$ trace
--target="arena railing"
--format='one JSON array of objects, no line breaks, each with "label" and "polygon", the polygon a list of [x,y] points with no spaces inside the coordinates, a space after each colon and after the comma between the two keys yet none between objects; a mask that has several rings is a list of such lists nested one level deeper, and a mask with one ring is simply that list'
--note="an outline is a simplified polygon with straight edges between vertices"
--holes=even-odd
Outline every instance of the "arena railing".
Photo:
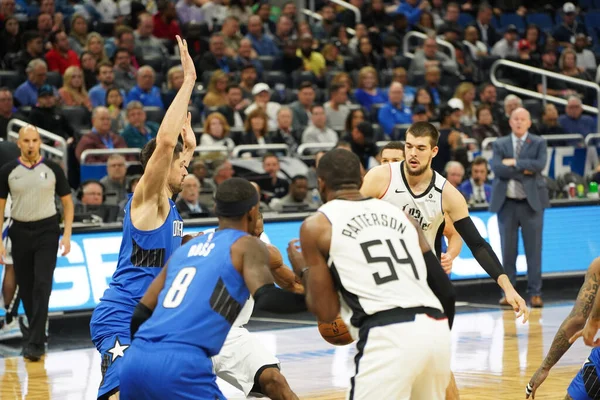
[{"label": "arena railing", "polygon": [[[38,127],[36,127],[42,138],[51,140],[55,142],[55,146],[50,146],[44,143],[41,144],[41,149],[45,152],[53,155],[60,159],[61,166],[68,176],[68,146],[67,142],[63,137]],[[18,119],[11,119],[7,125],[7,137],[16,142],[18,139],[18,130],[23,127],[31,124],[25,121]]]},{"label": "arena railing", "polygon": [[213,145],[209,146],[197,146],[194,151],[194,155],[201,153],[223,153],[226,157],[229,155],[230,151],[228,147],[227,146],[217,145]]},{"label": "arena railing", "polygon": [[[596,91],[598,104],[600,104],[600,86],[596,83],[581,79],[570,77],[559,73],[548,71],[544,69],[529,66],[515,62],[501,59],[493,62],[490,73],[491,81],[496,87],[500,87],[512,92],[542,100],[544,106],[549,101],[557,104],[566,105],[568,100],[559,97],[553,96],[547,94],[547,79],[551,78],[565,82],[582,86]],[[541,75],[543,88],[542,93],[532,90],[523,88],[507,83],[501,82],[496,76],[497,69],[502,66],[507,67],[536,74]],[[598,115],[598,108],[586,105],[583,105],[583,110],[594,115]],[[597,122],[597,128],[600,132],[600,117]]]},{"label": "arena railing", "polygon": [[309,155],[313,155],[319,151],[328,151],[332,149],[336,146],[336,143],[305,143],[298,146],[297,153],[300,157],[307,155],[306,152],[309,151]]},{"label": "arena railing", "polygon": [[[266,144],[260,145],[239,145],[234,148],[232,154],[233,158],[239,158],[242,153],[246,152],[254,154],[255,153],[260,153],[271,152],[275,153],[284,152],[286,156],[290,156],[290,150],[288,146],[284,144]],[[256,157],[255,155],[251,157]]]},{"label": "arena railing", "polygon": [[[429,36],[423,33],[415,31],[410,31],[404,36],[403,41],[403,55],[408,58],[414,58],[415,53],[410,50],[410,39],[414,37],[424,40],[428,38]],[[453,45],[449,42],[442,39],[436,38],[437,44],[447,48],[449,50],[449,54],[448,54],[453,61],[456,62],[456,58],[455,49]]]},{"label": "arena railing", "polygon": [[585,138],[585,142],[587,146],[598,146],[596,145],[591,142],[600,141],[600,133],[589,133]]},{"label": "arena railing", "polygon": [[[309,9],[302,9],[301,12],[305,15],[314,19],[315,20],[321,21],[323,18],[321,15]],[[346,31],[347,33],[354,36],[356,33],[355,29],[349,28],[347,26]]]}]

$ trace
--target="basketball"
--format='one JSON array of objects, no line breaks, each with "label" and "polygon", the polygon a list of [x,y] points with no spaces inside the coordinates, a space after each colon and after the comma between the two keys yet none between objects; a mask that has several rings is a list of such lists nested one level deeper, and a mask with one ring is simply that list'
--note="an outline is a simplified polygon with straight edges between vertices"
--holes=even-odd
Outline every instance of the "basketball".
[{"label": "basketball", "polygon": [[338,346],[342,346],[347,345],[353,342],[354,340],[351,336],[346,325],[342,319],[339,317],[331,323],[319,322],[318,327],[320,333],[324,340],[331,344]]}]

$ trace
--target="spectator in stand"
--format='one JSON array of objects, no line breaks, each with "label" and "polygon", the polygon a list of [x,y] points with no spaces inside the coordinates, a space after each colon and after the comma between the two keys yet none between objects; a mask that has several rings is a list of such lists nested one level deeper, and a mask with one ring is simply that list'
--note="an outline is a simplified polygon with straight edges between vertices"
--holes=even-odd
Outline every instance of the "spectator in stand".
[{"label": "spectator in stand", "polygon": [[357,109],[352,109],[348,115],[345,122],[344,129],[342,136],[346,135],[350,135],[356,126],[361,122],[365,121],[366,117],[363,108]]},{"label": "spectator in stand", "polygon": [[228,56],[233,58],[237,56],[237,53],[240,46],[240,43],[243,38],[240,32],[240,25],[239,21],[236,17],[232,16],[228,16],[224,21],[220,31],[223,36],[225,45],[225,54]]},{"label": "spectator in stand", "polygon": [[213,176],[210,182],[211,185],[215,188],[223,182],[231,178],[235,175],[235,171],[230,161],[223,159],[224,160],[219,160],[213,163],[214,171]]},{"label": "spectator in stand", "polygon": [[71,28],[70,33],[68,38],[70,46],[70,48],[74,51],[80,56],[87,44],[88,28],[88,24],[86,18],[81,14],[74,14],[71,18]]},{"label": "spectator in stand", "polygon": [[155,73],[152,67],[145,65],[138,70],[137,77],[137,85],[130,91],[126,97],[126,103],[137,100],[141,102],[144,106],[154,106],[164,109],[160,89],[156,86],[154,86],[155,80]]},{"label": "spectator in stand", "polygon": [[205,72],[219,70],[227,74],[232,73],[238,70],[238,66],[234,59],[226,55],[225,50],[225,40],[222,33],[215,33],[210,37],[209,46],[209,52],[205,52],[203,56],[199,58],[196,64],[199,72],[200,70],[200,75]]},{"label": "spectator in stand", "polygon": [[227,103],[225,106],[219,107],[218,111],[225,117],[229,126],[239,130],[244,128],[244,123],[246,116],[243,110],[249,103],[248,99],[243,99],[242,89],[236,84],[230,84],[227,88]]},{"label": "spectator in stand", "polygon": [[306,127],[302,135],[301,143],[336,143],[338,140],[338,134],[332,129],[327,127],[327,123],[325,111],[322,105],[313,105],[311,109],[311,120],[312,124]]},{"label": "spectator in stand", "polygon": [[306,81],[301,83],[298,89],[298,100],[293,102],[289,106],[293,113],[293,130],[300,131],[309,125],[310,117],[310,111],[315,99],[316,94],[311,82]]},{"label": "spectator in stand", "polygon": [[[424,106],[420,105],[416,105],[412,110],[412,122],[413,124],[417,122],[429,122],[429,118],[427,109]],[[392,137],[392,139],[397,140],[400,138],[394,137]]]},{"label": "spectator in stand", "polygon": [[255,56],[255,52],[252,48],[252,44],[251,40],[247,38],[243,38],[240,42],[240,44],[237,55],[234,59],[236,64],[236,68],[242,70],[248,66],[253,66],[258,76],[262,76],[264,70],[262,64]]},{"label": "spectator in stand", "polygon": [[[344,9],[344,10],[338,17],[342,24],[349,28],[354,28],[358,24],[356,13],[352,10],[348,9]],[[349,0],[350,4],[359,9],[361,15],[365,15],[364,0]]]},{"label": "spectator in stand", "polygon": [[207,92],[203,100],[204,106],[208,108],[225,106],[228,104],[227,91],[226,91],[228,84],[228,77],[226,73],[222,70],[215,70],[212,74],[208,87]]},{"label": "spectator in stand", "polygon": [[430,37],[424,40],[423,48],[416,51],[413,59],[412,59],[408,73],[409,73],[409,80],[416,75],[424,75],[427,68],[433,67],[437,67],[444,72],[451,75],[457,75],[458,71],[458,68],[455,62],[444,53],[438,50],[436,39],[432,37]]},{"label": "spectator in stand", "polygon": [[339,25],[336,21],[336,16],[335,11],[333,5],[329,4],[326,4],[321,8],[320,13],[323,18],[312,26],[312,30],[315,38],[320,41],[325,41],[330,39],[335,36]]},{"label": "spectator in stand", "polygon": [[552,35],[559,44],[559,46],[564,47],[571,48],[575,40],[576,34],[581,33],[588,37],[588,33],[584,23],[583,25],[577,21],[577,10],[575,4],[568,2],[562,6],[563,18],[563,22],[554,28]]},{"label": "spectator in stand", "polygon": [[454,186],[454,187],[458,188],[463,181],[465,174],[465,170],[463,166],[460,162],[454,161],[450,161],[446,163],[444,170],[444,174],[448,182]]},{"label": "spectator in stand", "polygon": [[296,153],[298,146],[299,131],[292,128],[293,118],[292,110],[288,106],[283,106],[279,111],[277,117],[278,126],[277,130],[269,132],[267,139],[267,143],[279,143],[287,145],[292,153]]},{"label": "spectator in stand", "polygon": [[289,39],[285,42],[283,48],[282,54],[276,58],[273,67],[274,70],[279,70],[283,71],[286,75],[291,76],[292,73],[304,69],[304,62],[302,58],[298,54],[298,48],[296,40]]},{"label": "spectator in stand", "polygon": [[294,24],[298,23],[297,19],[298,11],[296,4],[294,1],[288,1],[283,4],[283,5],[281,9],[281,15],[284,15],[291,19]]},{"label": "spectator in stand", "polygon": [[423,33],[427,35],[436,35],[436,29],[433,15],[427,11],[422,11],[419,18],[418,23],[413,26],[413,30],[419,32]]},{"label": "spectator in stand", "polygon": [[15,110],[13,99],[12,92],[9,88],[5,87],[0,87],[0,139],[7,140],[7,125],[10,120],[15,117]]},{"label": "spectator in stand", "polygon": [[356,101],[363,107],[368,110],[370,110],[373,104],[379,104],[386,103],[388,99],[384,92],[378,87],[378,79],[376,70],[371,67],[364,67],[359,71],[358,84],[358,88],[355,93]]},{"label": "spectator in stand", "polygon": [[[69,145],[74,142],[75,133],[73,128],[61,112],[56,106],[58,100],[55,92],[55,88],[48,84],[44,84],[39,88],[38,93],[37,105],[33,107],[29,115],[29,122],[36,127],[44,129],[50,132],[63,137]],[[45,140],[48,145],[54,145],[54,141]]]},{"label": "spectator in stand", "polygon": [[416,92],[416,88],[408,84],[407,73],[406,69],[403,67],[398,67],[393,69],[392,74],[392,82],[397,82],[402,84],[404,89],[404,94],[403,101],[408,107],[412,106],[415,99]]},{"label": "spectator in stand", "polygon": [[491,6],[486,3],[481,3],[478,9],[476,20],[474,24],[478,32],[478,35],[480,39],[488,48],[492,48],[498,40],[501,40],[499,35],[491,24],[493,16],[493,11]]},{"label": "spectator in stand", "polygon": [[[94,108],[98,106],[106,106],[106,93],[107,89],[113,86],[114,82],[114,72],[112,64],[108,62],[98,64],[97,71],[97,78],[99,82],[96,86],[92,87],[89,91],[89,95],[92,106]],[[121,96],[125,97],[124,91]]]},{"label": "spectator in stand", "polygon": [[344,72],[338,72],[331,81],[331,85],[336,84],[342,85],[342,86],[346,87],[347,92],[350,103],[355,103],[354,99],[353,90],[353,83],[352,79],[348,73]]},{"label": "spectator in stand", "polygon": [[440,126],[439,130],[440,136],[438,142],[438,152],[432,161],[432,168],[439,173],[443,173],[446,164],[452,159],[453,153],[461,144],[461,133],[454,128],[460,122],[460,110],[449,105],[445,104],[440,109]]},{"label": "spectator in stand", "polygon": [[254,49],[259,56],[271,56],[275,57],[279,55],[280,51],[271,38],[263,33],[262,21],[258,15],[253,15],[248,20],[248,33],[246,36],[251,42]]},{"label": "spectator in stand", "polygon": [[82,183],[77,195],[78,201],[75,205],[75,217],[77,221],[94,221],[93,216],[100,219],[101,222],[115,222],[118,215],[117,205],[108,205],[104,204],[105,194],[105,189],[103,184],[96,180],[87,180]]},{"label": "spectator in stand", "polygon": [[363,18],[363,22],[367,25],[368,28],[374,28],[381,32],[385,32],[392,23],[392,16],[386,12],[386,5],[383,0],[372,0],[367,6],[365,14]]},{"label": "spectator in stand", "polygon": [[[590,81],[594,79],[582,68],[577,66],[577,54],[572,48],[568,48],[564,49],[560,57],[559,63],[559,67],[561,74],[571,77]],[[586,89],[578,85],[574,84],[566,83],[567,88],[573,91],[577,92],[577,95],[583,98],[585,95]],[[594,96],[594,100],[596,99]]]},{"label": "spectator in stand", "polygon": [[471,56],[474,60],[478,60],[480,57],[484,57],[488,55],[488,50],[487,45],[483,42],[479,40],[479,34],[477,28],[474,26],[470,26],[465,29],[465,38],[462,42],[469,50]]},{"label": "spectator in stand", "polygon": [[85,51],[81,53],[80,60],[80,64],[83,71],[85,86],[88,91],[98,84],[97,75],[97,63],[95,58],[89,52]]},{"label": "spectator in stand", "polygon": [[221,0],[208,0],[203,3],[201,10],[204,16],[204,20],[207,24],[210,31],[215,30],[215,25],[221,26],[223,22],[228,15],[227,8],[222,3],[224,2]]},{"label": "spectator in stand", "polygon": [[62,105],[69,106],[81,106],[91,111],[91,102],[88,96],[88,93],[84,85],[83,72],[81,68],[77,66],[72,66],[67,68],[63,77],[63,86],[58,90],[61,100]]},{"label": "spectator in stand", "polygon": [[177,18],[177,13],[173,2],[166,0],[159,0],[157,3],[158,13],[153,16],[153,34],[156,38],[163,39],[167,39],[175,42],[177,35],[182,36]]},{"label": "spectator in stand", "polygon": [[344,66],[344,58],[340,54],[340,50],[334,43],[329,43],[322,47],[321,53],[325,60],[326,67],[325,72],[343,70]]},{"label": "spectator in stand", "polygon": [[484,82],[479,87],[479,99],[481,104],[488,105],[491,109],[493,118],[497,125],[500,120],[503,115],[504,115],[504,111],[501,105],[497,103],[497,91],[494,85],[489,82]]},{"label": "spectator in stand", "polygon": [[110,116],[111,120],[111,132],[121,132],[125,127],[127,123],[127,117],[126,110],[124,110],[124,99],[122,95],[121,90],[116,87],[112,87],[107,90],[106,95],[106,105],[109,111]]},{"label": "spectator in stand", "polygon": [[309,33],[301,35],[300,43],[300,47],[297,51],[297,56],[302,58],[304,65],[304,70],[312,72],[318,80],[322,79],[326,69],[326,65],[325,60],[322,54],[314,50],[313,49],[313,36]]},{"label": "spectator in stand", "polygon": [[395,125],[402,124],[411,124],[412,120],[412,114],[411,109],[403,104],[403,97],[404,93],[402,84],[397,82],[393,82],[388,90],[389,102],[379,109],[378,116],[378,121],[387,137],[391,135]]},{"label": "spectator in stand", "polygon": [[212,195],[216,188],[212,180],[207,178],[208,174],[208,169],[204,161],[201,157],[195,157],[191,162],[191,173],[197,177],[200,182],[201,188],[201,199],[205,195],[210,195],[210,199],[212,199]]},{"label": "spectator in stand", "polygon": [[270,102],[270,87],[265,83],[257,83],[252,90],[252,94],[254,97],[254,102],[248,106],[245,110],[246,115],[249,116],[255,109],[259,108],[263,110],[268,117],[268,127],[265,127],[266,130],[275,130],[277,127],[277,113],[281,107],[280,103]]},{"label": "spectator in stand", "polygon": [[234,142],[236,146],[250,144],[266,144],[266,136],[269,130],[268,128],[269,118],[262,108],[256,108],[251,112],[246,114],[246,120],[244,125],[245,129],[244,133],[237,131],[231,133],[231,138]]},{"label": "spectator in stand", "polygon": [[437,120],[438,114],[430,92],[426,87],[422,87],[417,90],[415,96],[415,100],[412,107],[413,109],[412,113],[415,114],[416,107],[423,107],[426,111],[427,116],[429,120]]},{"label": "spectator in stand", "polygon": [[540,136],[545,135],[559,134],[563,134],[567,133],[564,129],[559,123],[559,114],[555,104],[547,103],[542,113],[541,121],[530,129],[531,132]]},{"label": "spectator in stand", "polygon": [[270,20],[271,12],[271,5],[265,2],[259,2],[256,11],[256,15],[260,16],[263,27],[263,32],[267,35],[274,37],[276,32],[276,24]]},{"label": "spectator in stand", "polygon": [[168,58],[168,51],[160,40],[151,34],[153,33],[154,27],[153,17],[147,13],[143,13],[138,16],[138,27],[134,34],[135,40],[135,46],[137,50],[139,50],[143,57],[152,58],[159,58],[165,60]]},{"label": "spectator in stand", "polygon": [[460,7],[458,3],[454,2],[449,2],[446,6],[446,12],[444,18],[444,22],[438,29],[439,32],[444,33],[451,31],[457,32],[457,30],[460,35],[462,32],[462,28],[459,23],[460,13]]},{"label": "spectator in stand", "polygon": [[[99,106],[93,109],[92,120],[93,127],[91,132],[84,135],[78,143],[75,151],[77,160],[81,163],[81,156],[84,151],[90,149],[104,149],[127,148],[127,144],[122,137],[110,131],[111,121],[109,110],[103,106]],[[86,163],[106,163],[109,155],[95,155],[87,158]]]},{"label": "spectator in stand", "polygon": [[353,58],[353,62],[356,69],[361,69],[365,67],[369,67],[378,68],[382,62],[382,59],[374,52],[373,47],[371,41],[369,37],[364,37],[359,39],[358,50],[357,55]]},{"label": "spectator in stand", "polygon": [[126,92],[128,92],[135,86],[137,69],[131,65],[131,54],[126,48],[118,48],[115,52],[113,59],[114,63],[113,74],[114,72],[114,81],[116,86],[122,89]]},{"label": "spectator in stand", "polygon": [[512,113],[516,108],[522,107],[522,100],[516,95],[511,94],[506,96],[504,100],[504,112],[500,120],[497,122],[500,130],[501,136],[505,136],[510,130],[509,120]]},{"label": "spectator in stand", "polygon": [[19,23],[17,19],[13,17],[8,17],[4,22],[4,28],[0,34],[0,60],[3,60],[7,54],[15,55],[21,50],[22,42],[22,36],[20,30]]},{"label": "spectator in stand", "polygon": [[336,84],[332,84],[329,89],[330,93],[330,100],[324,104],[324,107],[327,120],[327,126],[332,129],[339,132],[344,131],[345,122],[351,109],[347,106],[348,100],[347,89],[344,85]]},{"label": "spectator in stand", "polygon": [[199,23],[204,20],[204,16],[202,11],[200,7],[196,4],[195,0],[179,0],[176,4],[176,10],[179,21],[183,26],[189,23]]},{"label": "spectator in stand", "polygon": [[510,24],[506,29],[503,38],[497,42],[493,47],[491,51],[491,55],[496,56],[503,58],[510,57],[518,57],[518,30],[515,25]]},{"label": "spectator in stand", "polygon": [[434,66],[429,66],[425,72],[425,87],[429,92],[432,98],[434,106],[439,106],[441,103],[450,99],[452,95],[452,93],[448,91],[449,87],[442,87],[441,82],[442,78],[441,71],[438,67]]},{"label": "spectator in stand", "polygon": [[17,88],[14,93],[14,97],[19,107],[30,106],[35,106],[37,103],[38,91],[45,82],[47,77],[47,67],[45,62],[41,59],[35,59],[30,61],[26,68],[27,80],[18,87]]},{"label": "spectator in stand", "polygon": [[491,107],[487,104],[483,103],[477,108],[476,115],[477,119],[477,123],[472,127],[471,133],[471,137],[476,140],[481,145],[484,139],[493,137],[496,138],[501,136],[498,126],[495,124]]},{"label": "spectator in stand", "polygon": [[109,62],[109,59],[106,53],[104,46],[104,38],[99,34],[95,32],[91,32],[87,38],[85,50],[91,53],[96,60],[98,64],[105,62]]},{"label": "spectator in stand", "polygon": [[359,49],[359,41],[364,37],[369,37],[369,34],[367,29],[365,25],[363,24],[358,24],[355,29],[355,33],[354,37],[350,40],[348,45],[350,53],[355,56]]},{"label": "spectator in stand", "polygon": [[376,145],[376,140],[374,131],[371,123],[364,121],[355,126],[350,135],[342,137],[342,141],[349,143],[351,148],[351,151],[357,155],[361,161],[362,166],[367,170],[379,163],[375,160],[378,154],[378,149]]},{"label": "spectator in stand", "polygon": [[[547,80],[547,94],[550,95],[566,98],[577,93],[573,90],[569,90],[567,84],[563,80],[555,79],[548,77]],[[542,68],[548,71],[559,73],[561,72],[557,65],[557,56],[555,51],[550,47],[546,47],[542,56]],[[540,75],[536,75],[533,80],[534,86],[539,93],[543,93],[542,76]]]},{"label": "spectator in stand", "polygon": [[46,53],[45,58],[48,65],[48,69],[51,71],[56,71],[63,75],[68,67],[73,66],[79,66],[80,62],[77,55],[70,47],[67,35],[64,31],[55,31],[50,34],[49,41],[52,45],[52,49]]},{"label": "spectator in stand", "polygon": [[107,164],[107,175],[102,178],[100,182],[104,187],[104,198],[105,196],[104,204],[109,205],[118,205],[122,202],[127,199],[127,186],[128,184],[126,174],[127,170],[125,158],[119,154],[113,154],[108,157]]},{"label": "spectator in stand", "polygon": [[405,15],[407,20],[410,25],[416,25],[420,18],[422,12],[430,8],[430,3],[425,0],[407,0],[405,2],[401,2],[396,11],[396,13]]},{"label": "spectator in stand", "polygon": [[37,17],[37,30],[42,38],[45,47],[48,43],[48,39],[50,34],[53,30],[53,25],[52,14],[42,12]]},{"label": "spectator in stand", "polygon": [[115,37],[112,44],[107,43],[106,47],[107,56],[112,57],[118,48],[123,48],[129,51],[131,64],[136,71],[140,67],[141,61],[143,58],[143,53],[141,53],[141,49],[136,49],[136,42],[133,30],[128,26],[118,26],[115,30]]},{"label": "spectator in stand", "polygon": [[229,138],[230,129],[229,125],[223,115],[217,112],[213,112],[206,117],[203,128],[203,133],[200,138],[199,146],[225,146],[231,149],[235,146],[233,140]]},{"label": "spectator in stand", "polygon": [[158,123],[152,121],[148,121],[142,104],[138,101],[133,101],[127,104],[126,111],[127,120],[128,122],[125,128],[120,134],[127,144],[127,147],[132,148],[143,148],[151,139],[155,138],[160,127]]},{"label": "spectator in stand", "polygon": [[542,44],[543,37],[542,33],[540,29],[537,25],[533,24],[529,24],[526,28],[525,35],[525,39],[529,46],[530,54],[536,59],[540,60],[543,47],[542,48],[543,42]]},{"label": "spectator in stand", "polygon": [[402,61],[397,58],[398,53],[398,49],[400,45],[394,37],[386,37],[383,42],[383,53],[381,57],[379,57],[379,61],[377,65],[377,69],[381,71],[392,71],[400,67]]},{"label": "spectator in stand", "polygon": [[268,203],[275,198],[282,198],[286,196],[289,189],[289,185],[288,181],[278,177],[280,170],[280,163],[278,157],[268,152],[262,159],[263,168],[266,174],[270,176],[269,180],[261,185],[262,192],[266,202]]},{"label": "spectator in stand", "polygon": [[588,48],[590,44],[586,35],[579,32],[576,36],[574,47],[576,53],[577,59],[577,66],[585,70],[594,70],[597,68],[597,64],[596,59],[594,53],[590,50]]},{"label": "spectator in stand", "polygon": [[333,44],[338,48],[341,54],[345,56],[349,56],[351,52],[349,47],[350,39],[346,30],[346,27],[342,25],[338,25],[332,39]]},{"label": "spectator in stand", "polygon": [[182,190],[176,203],[177,210],[184,219],[191,218],[196,218],[200,216],[204,216],[207,217],[211,215],[210,208],[207,204],[202,204],[199,200],[201,188],[200,182],[196,176],[191,174],[184,177],[182,184]]},{"label": "spectator in stand", "polygon": [[184,76],[183,69],[181,65],[176,65],[178,66],[171,67],[167,73],[167,92],[162,92],[161,97],[164,105],[166,109],[170,106],[177,93],[183,84]]},{"label": "spectator in stand", "polygon": [[487,178],[489,173],[487,160],[484,157],[478,156],[472,162],[470,170],[470,178],[462,183],[458,188],[470,205],[479,205],[489,203],[491,199],[492,191],[491,185],[487,183]]},{"label": "spectator in stand", "polygon": [[462,82],[456,89],[454,94],[454,98],[460,99],[463,103],[463,110],[460,122],[464,127],[470,127],[474,125],[477,121],[476,113],[476,109],[474,103],[476,92],[475,87],[472,83],[468,82]]},{"label": "spectator in stand", "polygon": [[566,113],[559,117],[559,123],[567,133],[578,133],[585,136],[596,131],[596,124],[593,117],[583,114],[583,109],[581,99],[575,95],[568,98],[567,105],[565,109]]},{"label": "spectator in stand", "polygon": [[312,198],[309,194],[308,187],[308,180],[306,176],[300,175],[296,175],[291,179],[291,183],[289,186],[289,193],[280,199],[276,198],[271,201],[269,205],[272,211],[282,212],[286,207],[296,207],[300,210],[309,209],[316,210],[320,205],[313,203]]},{"label": "spectator in stand", "polygon": [[23,42],[24,48],[18,53],[14,57],[9,54],[5,57],[5,64],[22,75],[24,75],[27,67],[32,60],[39,58],[43,58],[44,50],[42,37],[38,32],[32,31],[28,31],[23,34]]}]

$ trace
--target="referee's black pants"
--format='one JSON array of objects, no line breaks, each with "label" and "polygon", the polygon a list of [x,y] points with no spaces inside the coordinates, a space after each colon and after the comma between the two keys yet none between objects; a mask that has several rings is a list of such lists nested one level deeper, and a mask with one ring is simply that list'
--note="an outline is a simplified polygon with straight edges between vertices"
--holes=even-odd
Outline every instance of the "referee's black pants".
[{"label": "referee's black pants", "polygon": [[12,254],[16,280],[19,287],[19,296],[23,304],[29,323],[30,336],[27,343],[43,347],[45,342],[45,326],[48,315],[48,309],[53,280],[53,275],[56,265],[60,233],[60,229],[57,215],[43,220],[31,222],[20,222],[15,219],[8,233],[12,242]]}]

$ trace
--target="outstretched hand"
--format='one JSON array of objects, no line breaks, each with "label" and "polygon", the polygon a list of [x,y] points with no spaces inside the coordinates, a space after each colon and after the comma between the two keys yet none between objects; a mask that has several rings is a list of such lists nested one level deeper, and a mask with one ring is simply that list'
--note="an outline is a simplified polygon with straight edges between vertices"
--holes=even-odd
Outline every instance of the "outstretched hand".
[{"label": "outstretched hand", "polygon": [[178,35],[176,36],[179,48],[181,63],[183,69],[184,75],[184,79],[189,79],[195,81],[196,79],[196,71],[194,63],[192,58],[189,53],[187,43],[187,42]]},{"label": "outstretched hand", "polygon": [[187,148],[192,149],[192,150],[196,148],[196,137],[193,131],[192,126],[192,115],[188,112],[187,118],[182,128],[181,137],[182,135],[183,142]]}]

